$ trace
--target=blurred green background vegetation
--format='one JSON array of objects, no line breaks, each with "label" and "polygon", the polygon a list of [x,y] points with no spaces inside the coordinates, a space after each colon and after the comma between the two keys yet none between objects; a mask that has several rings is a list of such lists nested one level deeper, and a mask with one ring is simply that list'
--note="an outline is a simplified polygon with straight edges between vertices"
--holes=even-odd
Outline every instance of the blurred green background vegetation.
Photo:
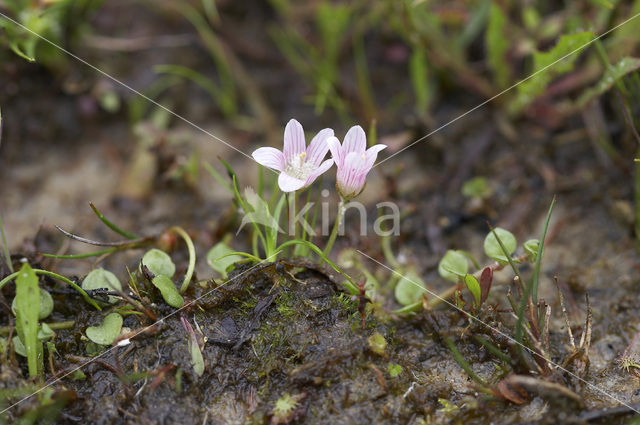
[{"label": "blurred green background vegetation", "polygon": [[[614,86],[622,96],[627,107],[632,108],[638,93],[640,25],[635,19],[576,53],[572,52],[640,11],[640,1],[591,0],[566,2],[463,0],[445,2],[406,0],[332,2],[328,1],[299,2],[282,0],[264,2],[194,1],[130,1],[130,7],[147,9],[150,19],[164,19],[196,35],[183,49],[197,48],[211,59],[197,67],[182,63],[180,57],[151,67],[156,76],[148,86],[135,88],[160,101],[168,87],[180,84],[194,84],[209,95],[219,117],[239,128],[272,130],[298,107],[317,115],[334,115],[346,123],[358,122],[396,128],[409,124],[428,129],[436,125],[435,112],[440,104],[456,103],[469,106],[492,97],[521,80],[528,79],[492,102],[509,120],[528,116],[552,126],[586,107]],[[2,0],[0,10],[29,30],[2,18],[2,61],[13,60],[12,54],[59,73],[79,65],[54,46],[34,35],[30,30],[79,55],[100,42],[111,42],[110,50],[128,49],[122,39],[98,37],[94,25],[108,5],[96,0]],[[265,88],[266,73],[273,80],[273,70],[280,70],[282,99],[274,99],[274,87]],[[133,121],[143,119],[145,109],[131,95],[128,107]],[[103,107],[116,110],[119,101],[102,93]],[[110,57],[95,56],[94,66],[109,68]],[[303,94],[292,101],[291,92]]]}]

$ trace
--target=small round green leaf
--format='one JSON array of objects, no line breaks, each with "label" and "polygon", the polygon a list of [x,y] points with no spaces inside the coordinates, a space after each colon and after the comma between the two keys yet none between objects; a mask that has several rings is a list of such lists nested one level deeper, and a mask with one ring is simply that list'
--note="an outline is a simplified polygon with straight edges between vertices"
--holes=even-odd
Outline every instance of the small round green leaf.
[{"label": "small round green leaf", "polygon": [[142,259],[141,263],[145,266],[155,275],[162,275],[171,278],[175,273],[175,265],[168,254],[158,249],[154,248],[145,253]]},{"label": "small round green leaf", "polygon": [[484,250],[487,256],[496,261],[502,264],[508,263],[508,259],[517,247],[517,242],[515,236],[510,232],[502,228],[494,228],[495,232],[507,251],[505,253],[493,232],[489,232],[484,241]]},{"label": "small round green leaf", "polygon": [[397,301],[402,305],[407,306],[415,303],[419,301],[422,294],[426,293],[425,285],[417,274],[410,270],[406,275],[402,277],[395,287],[395,296]]},{"label": "small round green leaf", "polygon": [[226,278],[228,268],[235,263],[243,259],[243,257],[236,255],[229,255],[236,251],[223,242],[219,242],[210,249],[207,254],[207,262],[210,267]]},{"label": "small round green leaf", "polygon": [[26,350],[26,349],[24,345],[18,336],[17,335],[13,337],[12,341],[15,353],[23,357],[27,357]]},{"label": "small round green leaf", "polygon": [[184,304],[184,300],[175,285],[171,279],[164,275],[156,275],[152,281],[153,285],[160,291],[163,298],[167,304],[171,306],[176,308],[180,308]]},{"label": "small round green leaf", "polygon": [[375,333],[368,338],[368,344],[370,349],[375,353],[380,355],[384,355],[386,349],[387,343],[383,335],[379,333]]},{"label": "small round green leaf", "polygon": [[388,370],[389,374],[391,377],[395,377],[401,374],[403,370],[402,366],[395,364],[390,363],[388,366]]},{"label": "small round green leaf", "polygon": [[463,254],[449,249],[438,264],[438,272],[440,276],[455,283],[459,281],[468,272],[469,266],[466,256]]},{"label": "small round green leaf", "polygon": [[[81,286],[84,291],[102,289],[109,291],[122,291],[122,285],[116,276],[112,273],[102,268],[98,268],[90,272],[84,279]],[[113,296],[109,296],[109,303],[113,304],[117,302],[117,298]]]},{"label": "small round green leaf", "polygon": [[91,326],[86,329],[86,336],[93,342],[100,345],[111,345],[120,333],[123,323],[123,319],[121,315],[117,313],[110,313],[105,317],[101,326]]},{"label": "small round green leaf", "polygon": [[53,330],[50,327],[50,326],[45,323],[42,323],[37,335],[38,339],[42,341],[45,341],[51,338],[54,334]]},{"label": "small round green leaf", "polygon": [[[40,289],[40,308],[38,318],[40,320],[44,319],[50,315],[53,310],[54,302],[50,293],[44,290]],[[12,302],[11,309],[14,315],[16,314],[16,303],[15,298]]]},{"label": "small round green leaf", "polygon": [[523,244],[523,248],[528,260],[529,261],[533,263],[536,262],[539,246],[539,240],[537,239],[532,239],[527,241]]}]

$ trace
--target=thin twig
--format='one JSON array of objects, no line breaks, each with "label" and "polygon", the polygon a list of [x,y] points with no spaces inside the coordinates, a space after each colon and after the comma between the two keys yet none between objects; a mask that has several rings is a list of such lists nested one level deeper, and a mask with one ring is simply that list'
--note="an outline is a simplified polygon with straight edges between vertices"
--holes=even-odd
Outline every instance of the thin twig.
[{"label": "thin twig", "polygon": [[135,245],[148,242],[154,239],[153,237],[145,237],[137,239],[131,240],[122,241],[114,242],[106,242],[96,241],[79,236],[66,231],[59,226],[55,225],[56,229],[62,233],[66,236],[74,240],[88,244],[93,245],[99,246],[122,247]]}]

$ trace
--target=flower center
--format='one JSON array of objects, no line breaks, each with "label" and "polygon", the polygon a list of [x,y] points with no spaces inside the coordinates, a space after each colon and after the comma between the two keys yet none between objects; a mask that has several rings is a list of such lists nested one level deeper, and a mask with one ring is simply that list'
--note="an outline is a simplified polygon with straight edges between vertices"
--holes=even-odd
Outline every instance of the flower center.
[{"label": "flower center", "polygon": [[284,170],[285,173],[291,176],[301,180],[306,180],[309,176],[317,167],[311,163],[306,161],[306,153],[303,152],[296,157],[292,158],[287,164]]}]

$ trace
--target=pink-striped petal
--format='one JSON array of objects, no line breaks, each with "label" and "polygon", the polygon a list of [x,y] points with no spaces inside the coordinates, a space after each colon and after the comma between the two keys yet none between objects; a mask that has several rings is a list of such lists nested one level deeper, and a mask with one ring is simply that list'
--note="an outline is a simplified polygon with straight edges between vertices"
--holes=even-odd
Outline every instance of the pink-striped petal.
[{"label": "pink-striped petal", "polygon": [[337,178],[337,186],[340,193],[343,198],[349,199],[358,195],[363,190],[366,179],[366,176],[370,168],[367,167],[365,155],[354,152],[351,152],[346,155],[343,167],[338,169]]},{"label": "pink-striped petal", "polygon": [[339,169],[343,167],[344,161],[344,151],[341,145],[339,140],[335,137],[331,137],[327,139],[327,144],[334,160],[334,161]]},{"label": "pink-striped petal", "polygon": [[366,136],[364,130],[359,126],[352,126],[349,130],[345,136],[342,146],[345,152],[353,152],[361,154],[365,153],[366,147]]},{"label": "pink-striped petal", "polygon": [[282,192],[293,192],[299,190],[305,186],[305,181],[298,179],[287,174],[283,172],[279,174],[278,184]]},{"label": "pink-striped petal", "polygon": [[318,177],[329,169],[333,165],[334,161],[333,159],[328,159],[321,163],[322,164],[318,166],[318,168],[311,173],[307,179],[305,186],[308,186],[312,184],[316,179]]},{"label": "pink-striped petal", "polygon": [[270,147],[260,147],[251,154],[255,161],[264,166],[281,172],[284,168],[285,164],[284,154],[280,151],[274,148]]},{"label": "pink-striped petal", "polygon": [[319,166],[327,153],[329,149],[329,147],[326,140],[334,135],[334,131],[330,128],[326,128],[317,133],[317,134],[311,141],[308,146],[306,150],[307,156],[306,161],[316,166]]},{"label": "pink-striped petal", "polygon": [[306,152],[306,148],[304,132],[302,125],[296,119],[291,119],[286,125],[284,133],[284,147],[283,151],[286,162],[290,162],[295,157],[297,157],[301,154]]},{"label": "pink-striped petal", "polygon": [[386,148],[387,146],[383,144],[377,144],[367,149],[365,154],[367,167],[371,168],[374,164],[376,159],[379,152]]}]

